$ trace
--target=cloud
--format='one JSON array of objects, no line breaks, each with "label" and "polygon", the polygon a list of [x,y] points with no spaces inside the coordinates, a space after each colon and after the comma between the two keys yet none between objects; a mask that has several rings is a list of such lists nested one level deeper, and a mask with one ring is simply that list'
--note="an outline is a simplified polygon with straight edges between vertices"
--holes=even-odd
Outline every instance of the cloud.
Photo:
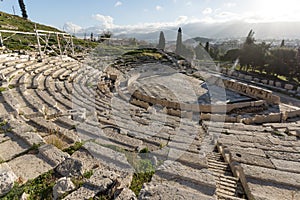
[{"label": "cloud", "polygon": [[163,9],[164,8],[159,5],[158,5],[154,8],[158,11],[159,11]]},{"label": "cloud", "polygon": [[95,26],[85,28],[81,28],[81,27],[74,24],[69,23],[67,27],[68,27],[67,31],[71,33],[73,33],[73,27],[77,27],[78,28],[76,33],[83,35],[86,32],[100,33],[104,31],[102,30],[108,30],[113,31],[114,35],[123,34],[129,34],[134,33],[132,34],[143,33],[148,33],[160,30],[177,28],[186,24],[198,21],[198,19],[194,18],[190,18],[186,16],[180,16],[173,21],[165,22],[142,23],[131,25],[122,25],[114,24],[114,19],[110,16],[106,16],[101,14],[97,14],[92,16],[95,20],[96,20],[101,23],[100,24]]},{"label": "cloud", "polygon": [[178,24],[182,24],[188,21],[188,17],[186,16],[179,16],[176,20],[177,25]]},{"label": "cloud", "polygon": [[185,5],[188,6],[192,6],[192,3],[193,2],[189,1],[188,2],[187,1]]},{"label": "cloud", "polygon": [[206,8],[201,12],[205,15],[208,15],[212,13],[213,10],[210,8]]},{"label": "cloud", "polygon": [[228,2],[224,4],[225,7],[230,8],[237,6],[236,5],[236,3],[232,2]]},{"label": "cloud", "polygon": [[93,15],[93,18],[98,21],[102,23],[102,27],[105,29],[110,29],[114,28],[113,20],[114,20],[111,16],[107,16],[99,14],[95,14],[97,15]]},{"label": "cloud", "polygon": [[74,32],[76,33],[82,31],[83,28],[82,27],[71,22],[66,22],[63,27],[64,31],[71,33],[75,33]]},{"label": "cloud", "polygon": [[117,1],[114,6],[114,7],[118,7],[122,5],[123,3],[121,1]]}]

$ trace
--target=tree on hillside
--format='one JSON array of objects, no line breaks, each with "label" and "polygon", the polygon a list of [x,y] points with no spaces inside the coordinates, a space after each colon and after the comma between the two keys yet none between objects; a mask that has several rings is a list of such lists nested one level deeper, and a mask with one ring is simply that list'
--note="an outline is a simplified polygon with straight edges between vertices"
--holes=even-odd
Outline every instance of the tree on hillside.
[{"label": "tree on hillside", "polygon": [[20,8],[22,13],[22,16],[24,19],[28,19],[28,17],[25,5],[24,0],[18,0]]},{"label": "tree on hillside", "polygon": [[297,50],[289,48],[281,47],[282,48],[271,49],[271,54],[268,61],[269,63],[269,67],[268,72],[273,75],[276,76],[280,75],[285,76],[290,80],[297,74],[299,73],[299,69],[297,58]]},{"label": "tree on hillside", "polygon": [[[22,16],[24,19],[28,19],[28,17],[25,4],[24,1],[25,0],[18,0],[19,6],[21,10],[22,14]],[[2,1],[4,0],[0,0]]]},{"label": "tree on hillside", "polygon": [[263,43],[259,44],[257,44],[253,43],[255,42],[254,34],[253,30],[250,30],[243,46],[239,53],[239,58],[242,71],[243,70],[248,71],[249,69],[262,71],[265,69],[266,61],[266,57],[268,53],[268,49],[270,48],[270,44]]},{"label": "tree on hillside", "polygon": [[176,46],[175,53],[179,55],[182,54],[183,47],[182,40],[182,29],[180,28],[179,27],[178,31],[176,43]]},{"label": "tree on hillside", "polygon": [[231,49],[227,51],[221,58],[222,61],[228,61],[232,62],[236,61],[239,57],[240,53],[240,49]]},{"label": "tree on hillside", "polygon": [[113,32],[107,31],[103,31],[101,35],[100,36],[99,40],[101,41],[99,42],[103,42],[107,39],[111,38],[113,34],[111,33]]},{"label": "tree on hillside", "polygon": [[255,37],[254,39],[255,32],[251,29],[248,34],[246,38],[246,40],[244,44],[245,45],[249,45],[254,44],[255,40]]},{"label": "tree on hillside", "polygon": [[165,48],[165,37],[163,31],[161,31],[160,34],[159,38],[159,42],[157,46],[158,49],[160,49],[164,50]]}]

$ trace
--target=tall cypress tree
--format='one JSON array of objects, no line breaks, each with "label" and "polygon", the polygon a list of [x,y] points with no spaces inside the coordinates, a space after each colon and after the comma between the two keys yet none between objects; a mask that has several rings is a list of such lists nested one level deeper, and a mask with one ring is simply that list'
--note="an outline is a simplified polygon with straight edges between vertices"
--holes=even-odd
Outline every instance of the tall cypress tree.
[{"label": "tall cypress tree", "polygon": [[92,32],[90,36],[90,41],[94,41],[94,36]]},{"label": "tall cypress tree", "polygon": [[159,40],[159,44],[157,46],[158,49],[160,49],[164,50],[165,48],[165,39],[163,31],[160,32]]},{"label": "tall cypress tree", "polygon": [[285,45],[285,40],[282,40],[281,43],[280,47],[284,47]]},{"label": "tall cypress tree", "polygon": [[209,43],[210,42],[206,42],[205,46],[205,50],[209,53],[209,48],[210,50]]},{"label": "tall cypress tree", "polygon": [[18,0],[20,8],[22,13],[22,16],[24,19],[28,19],[28,17],[25,5],[24,0]]},{"label": "tall cypress tree", "polygon": [[183,45],[182,42],[182,31],[181,26],[178,30],[176,45],[176,48],[175,53],[180,55],[181,54],[182,54]]}]

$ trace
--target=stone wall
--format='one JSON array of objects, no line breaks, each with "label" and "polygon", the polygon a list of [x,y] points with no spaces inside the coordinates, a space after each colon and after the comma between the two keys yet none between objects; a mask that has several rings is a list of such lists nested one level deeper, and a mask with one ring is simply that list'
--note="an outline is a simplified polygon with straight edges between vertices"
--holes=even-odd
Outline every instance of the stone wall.
[{"label": "stone wall", "polygon": [[200,119],[205,121],[222,122],[236,123],[253,124],[273,123],[278,123],[282,122],[283,118],[283,113],[271,113],[268,115],[256,115],[252,117],[244,117],[240,115],[236,116],[232,116],[223,114],[217,114],[205,113],[201,113],[200,118]]},{"label": "stone wall", "polygon": [[291,118],[300,117],[300,110],[295,110],[293,111],[286,111],[283,116],[284,118],[284,120],[290,119]]},{"label": "stone wall", "polygon": [[[279,104],[280,102],[280,97],[273,94],[272,91],[268,90],[258,87],[251,85],[246,84],[232,79],[216,77],[216,79],[219,81],[216,81],[213,83],[221,87],[225,87],[225,88],[253,98],[265,100],[267,103],[272,104]],[[221,78],[222,82],[220,80]]]},{"label": "stone wall", "polygon": [[280,91],[287,92],[292,95],[300,97],[300,86],[298,86],[283,82],[279,81],[270,80],[257,78],[250,75],[246,75],[242,73],[235,71],[229,70],[225,68],[223,68],[220,72],[230,77],[238,78],[243,79],[247,81],[252,81],[258,84],[261,84],[267,87],[273,88],[278,90]]},{"label": "stone wall", "polygon": [[[132,95],[135,99],[144,102],[148,104],[156,105],[160,105],[169,109],[187,111],[187,112],[206,113],[226,113],[231,111],[235,109],[239,109],[249,107],[257,107],[266,104],[266,101],[264,100],[236,103],[232,104],[220,105],[207,105],[189,104],[174,102],[163,99],[153,97],[143,94],[139,91],[135,91]],[[142,103],[138,102],[137,102],[139,106]],[[137,101],[133,101],[134,105]]]}]

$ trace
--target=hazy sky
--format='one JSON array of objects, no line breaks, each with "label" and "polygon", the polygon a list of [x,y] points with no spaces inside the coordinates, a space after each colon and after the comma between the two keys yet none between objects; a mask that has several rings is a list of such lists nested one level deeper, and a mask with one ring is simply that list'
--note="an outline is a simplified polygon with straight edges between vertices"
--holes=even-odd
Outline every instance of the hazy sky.
[{"label": "hazy sky", "polygon": [[[174,26],[196,22],[214,23],[219,22],[226,22],[234,20],[239,20],[247,22],[286,21],[300,21],[300,10],[299,1],[293,0],[276,1],[274,0],[232,0],[121,0],[117,1],[113,0],[24,0],[27,7],[29,18],[34,21],[54,26],[60,28],[79,30],[83,28],[96,27],[100,27],[104,29],[131,28],[145,27],[150,29],[160,28],[166,26]],[[18,4],[18,0],[4,0],[0,5],[1,11],[12,13],[12,7],[15,6],[16,14],[20,15],[20,10]]]}]

